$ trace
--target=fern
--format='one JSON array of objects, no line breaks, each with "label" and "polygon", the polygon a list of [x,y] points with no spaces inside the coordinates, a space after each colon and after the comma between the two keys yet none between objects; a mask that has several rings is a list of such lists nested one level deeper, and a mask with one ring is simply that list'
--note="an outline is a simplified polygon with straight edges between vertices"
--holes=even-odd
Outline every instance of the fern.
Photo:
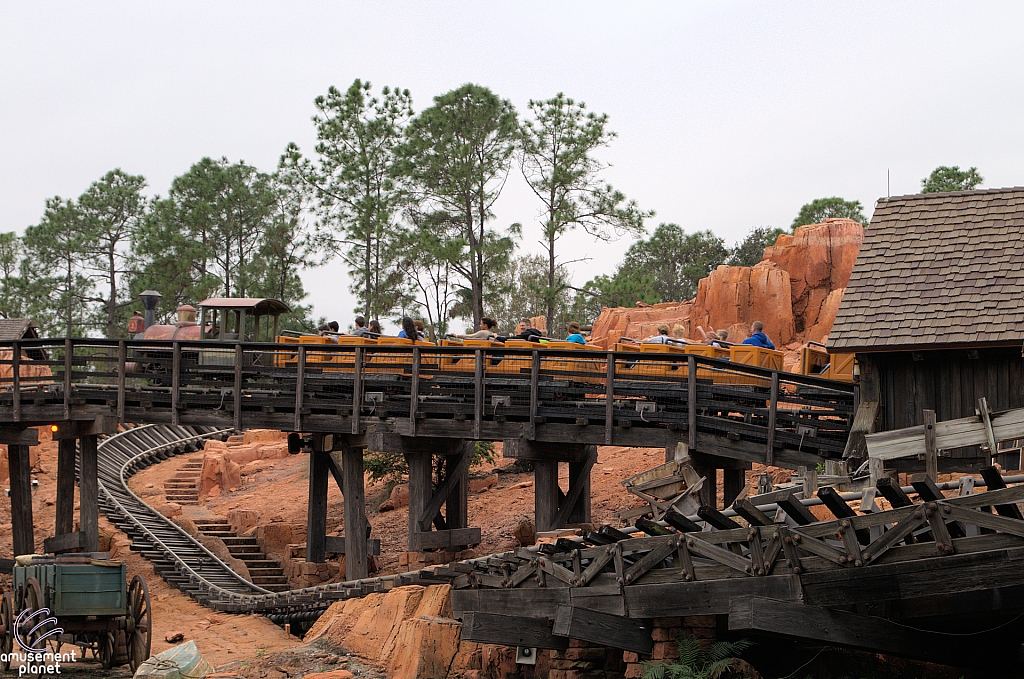
[{"label": "fern", "polygon": [[716,679],[731,668],[734,659],[752,646],[752,642],[745,640],[734,642],[716,642],[706,650],[699,639],[688,633],[680,635],[677,639],[678,659],[674,662],[645,662],[643,668],[643,679]]}]

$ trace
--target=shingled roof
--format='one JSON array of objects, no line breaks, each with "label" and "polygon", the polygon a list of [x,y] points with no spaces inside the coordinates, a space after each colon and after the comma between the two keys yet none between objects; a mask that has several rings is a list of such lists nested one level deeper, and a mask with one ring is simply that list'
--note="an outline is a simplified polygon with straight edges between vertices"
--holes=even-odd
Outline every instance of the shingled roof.
[{"label": "shingled roof", "polygon": [[0,319],[0,341],[11,341],[29,338],[38,337],[38,325],[28,319],[15,319]]},{"label": "shingled roof", "polygon": [[879,199],[827,342],[831,351],[877,351],[940,348],[950,346],[1020,345],[1024,340],[1024,187],[904,196]]}]

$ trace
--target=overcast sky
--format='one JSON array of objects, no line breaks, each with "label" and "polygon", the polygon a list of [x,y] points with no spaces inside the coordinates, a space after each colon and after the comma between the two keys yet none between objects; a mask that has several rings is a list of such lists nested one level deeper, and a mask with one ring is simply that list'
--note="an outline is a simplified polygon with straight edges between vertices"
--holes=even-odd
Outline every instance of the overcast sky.
[{"label": "overcast sky", "polygon": [[[312,100],[332,85],[344,89],[356,78],[411,89],[417,111],[429,106],[433,96],[470,81],[486,85],[524,111],[530,98],[547,98],[561,91],[608,115],[618,138],[601,156],[612,165],[605,179],[657,214],[648,227],[670,220],[689,230],[711,229],[732,244],[754,226],[788,226],[803,203],[832,194],[862,201],[869,216],[876,198],[886,195],[888,171],[893,195],[917,192],[922,178],[938,165],[978,166],[988,188],[1023,184],[1024,3],[855,3],[428,2],[50,3],[0,0],[0,231],[20,231],[39,220],[47,196],[75,197],[115,166],[147,177],[151,194],[165,194],[173,177],[204,156],[244,160],[270,172],[290,140],[309,152],[313,147]],[[315,314],[348,322],[355,303],[339,264],[303,274]],[[495,225],[525,224],[523,249],[539,252],[538,206],[515,174],[497,206]],[[591,260],[573,267],[576,284],[612,270],[630,241],[604,244],[577,233],[566,240],[562,252]]]}]

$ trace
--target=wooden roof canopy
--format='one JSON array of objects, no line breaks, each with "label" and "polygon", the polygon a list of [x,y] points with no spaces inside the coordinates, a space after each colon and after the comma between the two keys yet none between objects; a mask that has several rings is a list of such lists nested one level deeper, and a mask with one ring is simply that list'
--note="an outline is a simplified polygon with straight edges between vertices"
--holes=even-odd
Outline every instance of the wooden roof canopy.
[{"label": "wooden roof canopy", "polygon": [[1024,187],[880,198],[866,234],[827,343],[831,352],[868,352],[1010,346],[1020,346],[1024,340]]},{"label": "wooden roof canopy", "polygon": [[281,301],[269,298],[209,298],[199,303],[200,308],[218,308],[243,309],[261,314],[266,313],[277,314],[289,312],[289,307]]},{"label": "wooden roof canopy", "polygon": [[35,339],[39,337],[38,333],[39,325],[29,319],[13,318],[11,319],[0,319],[0,341],[13,341],[25,339]]}]

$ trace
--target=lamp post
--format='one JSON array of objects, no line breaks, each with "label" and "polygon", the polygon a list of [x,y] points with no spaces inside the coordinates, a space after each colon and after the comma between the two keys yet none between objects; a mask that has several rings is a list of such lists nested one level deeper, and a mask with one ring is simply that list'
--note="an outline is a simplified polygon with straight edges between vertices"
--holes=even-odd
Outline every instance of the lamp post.
[{"label": "lamp post", "polygon": [[145,312],[145,328],[148,329],[155,321],[155,310],[162,296],[159,292],[152,290],[148,290],[141,293],[139,296],[143,304]]}]

